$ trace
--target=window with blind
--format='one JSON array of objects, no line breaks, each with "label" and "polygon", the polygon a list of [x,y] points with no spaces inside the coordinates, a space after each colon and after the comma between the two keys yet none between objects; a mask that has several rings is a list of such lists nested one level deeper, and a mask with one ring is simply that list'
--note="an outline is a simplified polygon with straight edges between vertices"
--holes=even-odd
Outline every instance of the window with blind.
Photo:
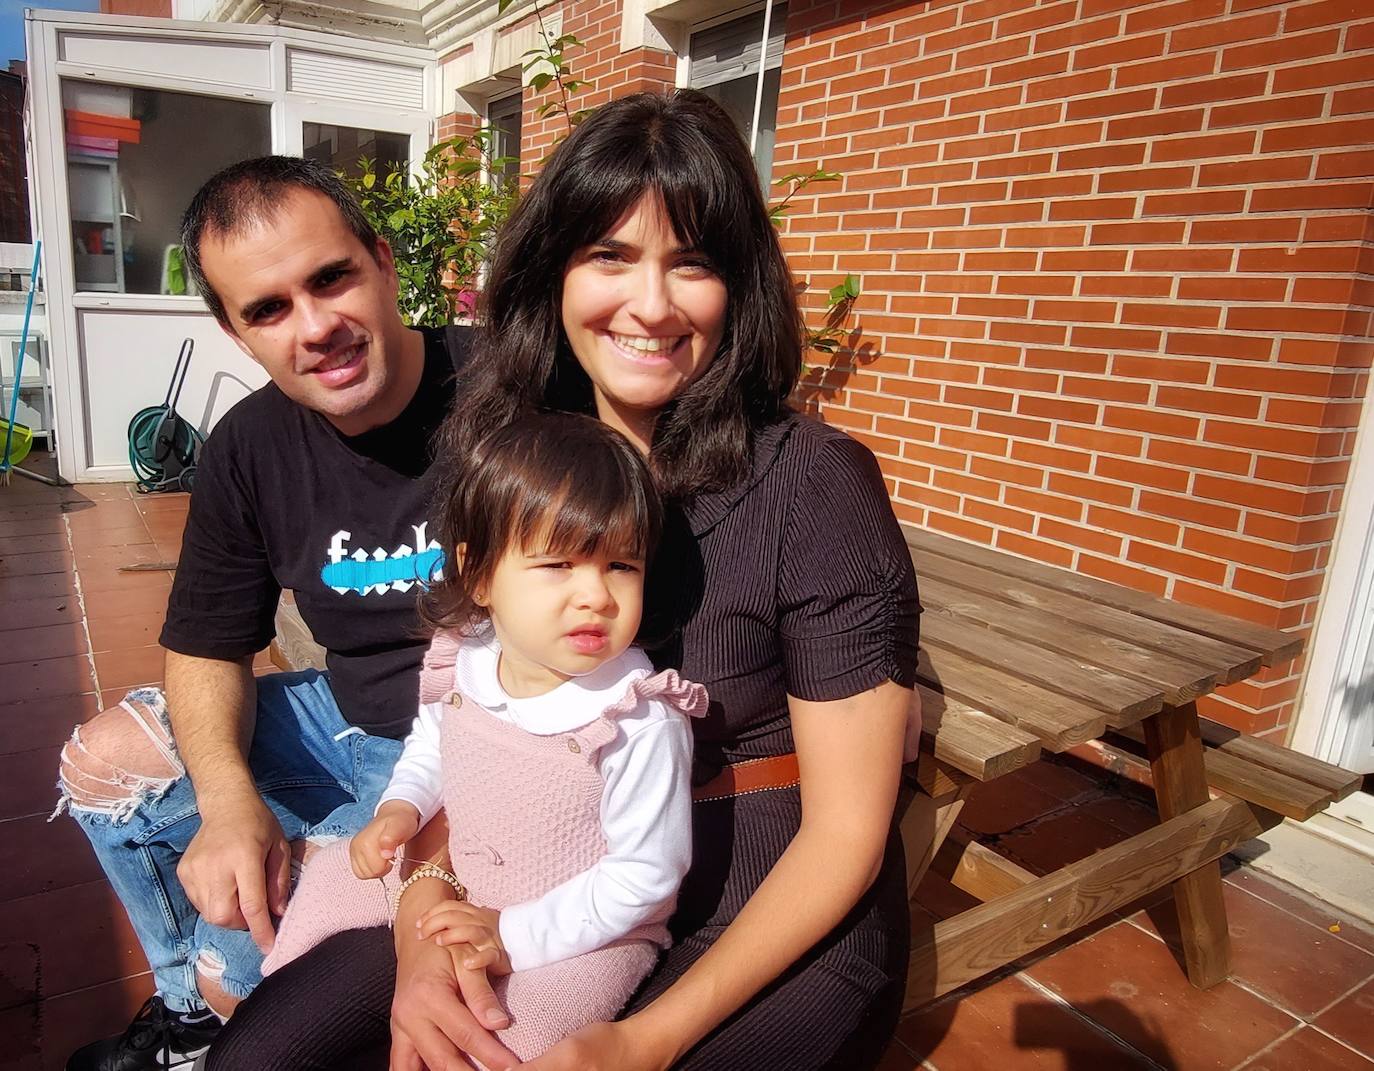
[{"label": "window with blind", "polygon": [[[752,141],[757,169],[767,194],[771,176],[781,69],[784,46],[787,5],[780,2],[772,7],[767,44],[763,48],[764,10],[693,32],[690,43],[689,86],[705,93],[718,101],[735,120],[747,141]],[[760,80],[762,88],[757,137],[753,130],[753,121]]]},{"label": "window with blind", "polygon": [[503,182],[518,181],[520,170],[520,151],[522,132],[522,94],[518,93],[490,101],[487,108],[487,123],[493,134],[490,152],[493,159],[503,159],[508,161],[494,177]]}]

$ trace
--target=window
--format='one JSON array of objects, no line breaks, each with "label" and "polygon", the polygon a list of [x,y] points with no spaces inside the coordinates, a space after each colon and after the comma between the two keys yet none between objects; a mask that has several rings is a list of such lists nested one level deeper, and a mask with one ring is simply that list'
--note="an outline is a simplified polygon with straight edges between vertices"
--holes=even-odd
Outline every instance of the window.
[{"label": "window", "polygon": [[507,181],[518,180],[520,172],[520,151],[522,132],[522,94],[516,93],[490,102],[487,111],[487,122],[493,132],[491,154],[492,158],[507,158],[510,162],[492,178]]},{"label": "window", "polygon": [[404,173],[408,170],[410,137],[405,134],[346,127],[307,121],[302,124],[303,154],[305,158],[320,161],[334,170],[353,178],[360,178],[363,172],[359,164],[363,157],[372,160],[377,175],[384,176],[396,171]]},{"label": "window", "polygon": [[[786,4],[775,4],[772,8],[767,49],[761,48],[765,17],[763,10],[697,31],[691,36],[689,85],[718,101],[735,120],[746,140],[753,140],[756,166],[766,193],[771,179],[782,56],[785,40]],[[762,89],[757,138],[753,136],[752,126],[760,80]]]},{"label": "window", "polygon": [[182,93],[66,80],[62,90],[76,290],[144,294],[186,294],[189,286],[179,246],[181,217],[192,195],[212,174],[237,161],[271,152],[270,105]]}]

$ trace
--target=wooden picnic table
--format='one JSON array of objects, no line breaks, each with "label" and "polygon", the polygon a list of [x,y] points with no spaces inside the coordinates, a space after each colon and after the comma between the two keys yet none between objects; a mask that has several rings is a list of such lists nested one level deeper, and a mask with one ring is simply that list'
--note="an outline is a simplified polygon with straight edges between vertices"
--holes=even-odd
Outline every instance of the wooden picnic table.
[{"label": "wooden picnic table", "polygon": [[[1195,701],[1220,687],[1293,659],[1302,648],[1301,638],[1208,610],[1174,602],[937,534],[908,528],[906,533],[924,604],[919,689],[924,711],[923,752],[909,787],[912,797],[902,822],[911,892],[930,868],[983,903],[914,936],[906,1005],[909,1009],[997,969],[1159,888],[1172,884],[1188,975],[1199,988],[1215,985],[1229,974],[1229,940],[1220,873],[1220,856],[1288,817],[1303,820],[1358,788],[1360,776],[1199,718]],[[1111,769],[1154,788],[1161,824],[1048,875],[1037,876],[976,841],[951,834],[963,802],[977,785],[1037,760],[1044,752],[1094,754]]]}]

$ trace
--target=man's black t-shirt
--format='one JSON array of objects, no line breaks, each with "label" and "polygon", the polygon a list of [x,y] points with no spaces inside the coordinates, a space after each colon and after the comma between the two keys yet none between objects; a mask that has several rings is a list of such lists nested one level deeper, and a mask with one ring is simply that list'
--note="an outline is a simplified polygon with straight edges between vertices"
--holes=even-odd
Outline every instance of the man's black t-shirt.
[{"label": "man's black t-shirt", "polygon": [[425,646],[415,608],[420,582],[442,566],[442,552],[428,532],[431,440],[452,401],[454,375],[466,359],[469,330],[455,327],[425,331],[425,368],[414,399],[394,422],[357,437],[344,437],[323,416],[290,400],[272,383],[237,404],[219,423],[202,451],[161,644],[174,652],[231,661],[264,649],[274,634],[274,616],[282,587],[290,589],[315,640],[327,649],[331,686],[345,719],[371,733],[399,738],[410,728],[418,703],[418,669]]}]

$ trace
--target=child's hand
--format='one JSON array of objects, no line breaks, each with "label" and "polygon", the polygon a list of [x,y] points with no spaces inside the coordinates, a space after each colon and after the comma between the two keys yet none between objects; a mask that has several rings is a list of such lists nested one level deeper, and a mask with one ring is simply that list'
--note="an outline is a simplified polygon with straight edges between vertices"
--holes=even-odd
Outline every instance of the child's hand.
[{"label": "child's hand", "polygon": [[468,902],[446,901],[429,909],[417,919],[418,936],[422,939],[433,938],[438,945],[466,944],[471,946],[471,954],[454,957],[461,966],[470,970],[487,969],[491,974],[502,975],[511,973],[510,961],[500,937],[498,911],[474,905]]},{"label": "child's hand", "polygon": [[380,878],[391,869],[398,848],[416,835],[419,830],[419,812],[413,805],[397,800],[391,800],[381,805],[374,817],[353,839],[350,845],[350,859],[355,874],[362,879]]}]

